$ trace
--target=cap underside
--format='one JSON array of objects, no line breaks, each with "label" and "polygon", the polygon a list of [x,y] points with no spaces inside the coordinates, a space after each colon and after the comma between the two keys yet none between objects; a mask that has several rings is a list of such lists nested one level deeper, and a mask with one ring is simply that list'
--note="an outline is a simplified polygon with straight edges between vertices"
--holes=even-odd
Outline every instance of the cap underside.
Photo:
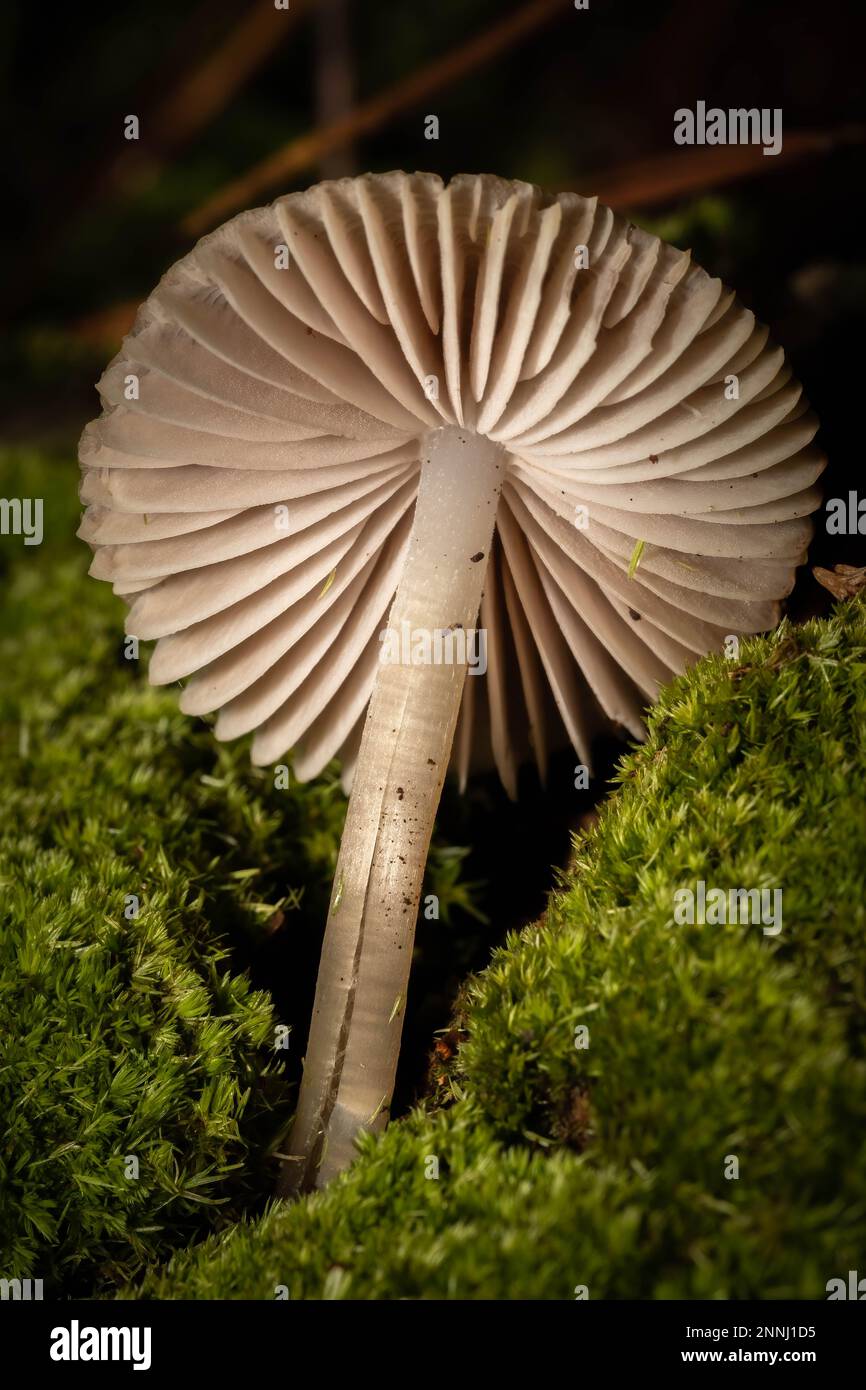
[{"label": "cap underside", "polygon": [[467,681],[452,758],[461,774],[492,759],[512,796],[522,758],[533,756],[543,777],[550,751],[567,738],[585,763],[598,723],[610,719],[640,738],[643,708],[669,677],[731,635],[772,627],[808,544],[824,459],[812,441],[818,425],[784,359],[754,315],[688,257],[589,199],[482,176],[460,176],[446,186],[434,175],[392,173],[322,184],[236,218],[202,241],[162,279],[99,385],[105,410],[81,437],[83,522],[79,533],[95,550],[92,572],[129,599],[128,632],[157,642],[149,672],[154,684],[186,679],[181,707],[198,715],[216,711],[219,738],[254,732],[253,759],[272,763],[292,749],[295,775],[308,779],[338,755],[349,780],[387,618],[407,550],[423,440],[429,430],[455,423],[499,442],[509,457],[478,625],[487,630],[488,675]]}]

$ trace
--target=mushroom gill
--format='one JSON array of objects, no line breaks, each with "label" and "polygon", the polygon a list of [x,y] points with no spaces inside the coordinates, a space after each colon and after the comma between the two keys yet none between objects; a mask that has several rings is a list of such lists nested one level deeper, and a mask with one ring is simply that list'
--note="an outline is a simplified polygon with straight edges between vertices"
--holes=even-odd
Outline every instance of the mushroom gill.
[{"label": "mushroom gill", "polygon": [[[486,634],[486,680],[451,671],[422,718],[399,682],[381,700],[378,750],[370,751],[357,827],[349,816],[329,923],[332,984],[317,1000],[299,1121],[305,1182],[345,1164],[356,1129],[385,1122],[402,1019],[392,1014],[411,951],[365,995],[366,953],[391,930],[384,903],[400,893],[410,906],[393,946],[410,944],[429,833],[449,757],[464,780],[472,760],[492,759],[512,797],[521,760],[532,755],[543,779],[550,750],[567,739],[588,766],[593,728],[606,718],[640,738],[642,711],[664,681],[728,637],[771,628],[807,549],[823,457],[812,441],[818,425],[779,348],[730,291],[678,251],[591,199],[491,177],[391,173],[325,183],[237,217],[203,240],[161,280],[99,384],[104,413],[83,432],[82,536],[95,550],[91,572],[129,600],[128,633],[157,641],[149,672],[154,684],[186,680],[181,707],[191,714],[217,713],[217,738],[253,733],[252,760],[269,765],[292,749],[295,776],[314,777],[337,755],[349,785],[382,676],[382,632],[401,623]],[[414,872],[401,878],[389,869],[401,833],[387,798],[397,776],[415,786]],[[371,1035],[356,1065],[368,1074],[376,1029],[389,1031],[388,1060],[351,1105],[341,1099],[352,1064],[348,1025]],[[402,771],[403,719],[415,744]],[[371,908],[370,876],[378,863],[381,880]]]}]

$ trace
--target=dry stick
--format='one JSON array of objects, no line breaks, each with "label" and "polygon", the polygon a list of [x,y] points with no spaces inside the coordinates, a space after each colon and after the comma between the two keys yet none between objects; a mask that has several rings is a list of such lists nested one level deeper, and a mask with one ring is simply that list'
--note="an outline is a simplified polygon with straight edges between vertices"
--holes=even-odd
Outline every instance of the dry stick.
[{"label": "dry stick", "polygon": [[289,10],[276,10],[272,0],[256,0],[221,43],[181,80],[153,115],[152,138],[161,152],[176,148],[191,139],[228,105],[231,98],[274,52],[309,6],[311,0],[295,0]]},{"label": "dry stick", "polygon": [[143,121],[140,161],[131,160],[127,150],[109,170],[109,181],[121,189],[133,180],[134,168],[146,164],[148,177],[153,177],[169,154],[187,144],[228,106],[232,98],[274,53],[309,6],[312,0],[296,0],[290,10],[277,10],[271,0],[256,0],[220,43],[188,72],[182,75],[149,117]]},{"label": "dry stick", "polygon": [[[344,118],[353,108],[355,81],[354,60],[349,18],[349,0],[318,0],[315,16],[315,36],[316,42],[315,67],[316,125],[322,127]],[[327,181],[358,173],[356,152],[352,143],[348,142],[340,148],[326,154],[320,162],[319,178]]]},{"label": "dry stick", "polygon": [[501,23],[358,107],[341,119],[297,139],[273,153],[242,177],[226,186],[185,219],[181,227],[186,234],[198,236],[236,210],[247,206],[269,189],[281,184],[320,162],[325,156],[358,138],[379,128],[394,116],[442,87],[460,79],[546,21],[563,12],[562,0],[533,0],[529,4],[506,18]]},{"label": "dry stick", "polygon": [[203,2],[184,27],[185,38],[198,33],[192,69],[184,67],[163,96],[164,79],[156,95],[141,94],[131,100],[131,111],[141,111],[141,142],[120,141],[122,153],[116,153],[119,136],[115,134],[93,164],[81,170],[77,165],[65,184],[55,189],[53,207],[62,204],[65,213],[61,221],[55,217],[16,268],[16,274],[2,298],[11,307],[24,303],[43,266],[54,254],[85,209],[110,196],[139,192],[154,180],[170,155],[187,143],[224,109],[239,89],[275,51],[297,21],[315,0],[294,0],[291,10],[276,10],[271,0],[256,0],[213,50],[201,59],[201,33],[211,6]]},{"label": "dry stick", "polygon": [[843,146],[861,143],[866,139],[866,125],[846,125],[829,131],[809,130],[785,133],[782,148],[777,156],[765,156],[760,146],[726,146],[681,148],[670,152],[630,163],[606,174],[600,171],[581,181],[583,188],[617,211],[671,200],[791,164],[811,155],[824,154]]},{"label": "dry stick", "polygon": [[387,1122],[399,1051],[416,920],[427,854],[454,735],[466,674],[466,661],[446,658],[465,655],[468,631],[476,624],[503,475],[504,456],[498,445],[459,426],[430,432],[422,449],[421,476],[408,554],[388,621],[388,631],[398,639],[442,636],[442,664],[383,663],[379,666],[365,724],[340,851],[323,947],[298,1109],[281,1178],[281,1194],[325,1184],[353,1159],[355,1138],[363,1130],[380,1130]]},{"label": "dry stick", "polygon": [[[746,177],[751,177],[853,144],[866,142],[866,126],[847,126],[828,131],[794,131],[786,135],[780,156],[765,157],[759,147],[709,147],[690,149],[653,157],[582,179],[579,191],[595,195],[614,210],[626,212],[716,188]],[[120,303],[76,321],[72,330],[79,342],[116,343],[131,327],[140,301],[136,299]]]}]

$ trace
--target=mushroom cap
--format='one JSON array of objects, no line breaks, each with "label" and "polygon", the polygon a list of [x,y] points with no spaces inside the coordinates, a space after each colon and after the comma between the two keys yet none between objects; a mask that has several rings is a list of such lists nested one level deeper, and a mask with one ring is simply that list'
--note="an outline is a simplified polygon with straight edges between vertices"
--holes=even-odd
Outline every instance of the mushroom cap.
[{"label": "mushroom cap", "polygon": [[218,711],[217,738],[253,733],[252,760],[271,764],[292,748],[296,776],[312,778],[337,754],[350,778],[389,610],[407,549],[424,435],[443,425],[458,425],[498,441],[509,456],[478,624],[487,631],[487,679],[467,679],[453,756],[463,779],[474,762],[492,758],[512,796],[521,757],[533,754],[543,778],[550,750],[567,737],[587,765],[594,728],[607,719],[641,737],[643,708],[666,680],[727,637],[771,628],[807,549],[824,458],[812,442],[818,424],[778,347],[734,294],[681,253],[589,198],[482,175],[461,175],[445,185],[436,175],[395,172],[324,183],[236,217],[203,240],[164,276],[98,384],[104,411],[81,436],[83,537],[95,550],[91,571],[129,600],[128,633],[157,642],[149,667],[152,684],[187,680],[180,706],[193,715]]}]

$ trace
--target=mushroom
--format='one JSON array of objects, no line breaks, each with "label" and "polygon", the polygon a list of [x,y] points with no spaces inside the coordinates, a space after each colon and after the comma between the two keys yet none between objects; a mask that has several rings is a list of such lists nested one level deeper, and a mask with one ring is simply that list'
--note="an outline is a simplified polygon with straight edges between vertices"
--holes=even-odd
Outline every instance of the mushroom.
[{"label": "mushroom", "polygon": [[[149,668],[152,683],[187,680],[180,707],[194,716],[217,711],[217,738],[253,733],[252,761],[271,765],[292,749],[295,776],[310,779],[338,755],[351,796],[334,880],[302,1085],[282,1190],[321,1185],[350,1162],[358,1132],[387,1122],[426,855],[448,762],[464,781],[472,764],[491,757],[512,797],[521,760],[531,753],[543,779],[551,749],[567,739],[588,768],[592,733],[605,718],[640,738],[643,711],[661,683],[730,636],[770,628],[806,554],[823,458],[811,442],[818,426],[780,350],[732,293],[679,252],[590,199],[490,177],[393,173],[325,183],[235,218],[202,241],[161,280],[99,384],[104,410],[81,438],[83,536],[96,550],[91,571],[129,600],[128,633],[157,642]],[[486,677],[471,654],[486,633]]]}]

